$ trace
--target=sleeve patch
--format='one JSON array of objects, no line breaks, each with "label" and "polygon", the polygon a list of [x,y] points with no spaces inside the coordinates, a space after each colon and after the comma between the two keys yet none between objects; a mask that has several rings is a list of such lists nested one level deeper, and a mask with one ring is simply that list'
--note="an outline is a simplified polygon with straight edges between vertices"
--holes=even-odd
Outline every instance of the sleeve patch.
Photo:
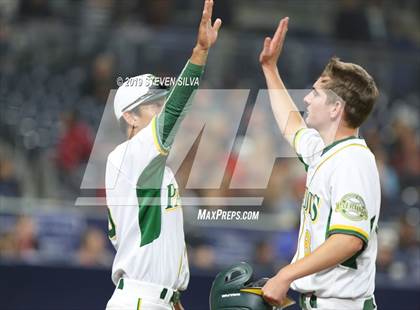
[{"label": "sleeve patch", "polygon": [[335,212],[340,212],[342,216],[349,220],[353,221],[357,221],[368,220],[368,214],[367,209],[365,203],[363,199],[360,195],[354,193],[350,193],[343,196],[340,201],[336,205]]}]

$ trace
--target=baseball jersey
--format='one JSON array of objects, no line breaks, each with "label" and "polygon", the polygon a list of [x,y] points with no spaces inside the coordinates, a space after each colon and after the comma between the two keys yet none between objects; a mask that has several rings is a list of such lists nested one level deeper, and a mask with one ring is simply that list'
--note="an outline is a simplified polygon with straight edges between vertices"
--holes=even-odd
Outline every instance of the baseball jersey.
[{"label": "baseball jersey", "polygon": [[348,299],[370,297],[374,294],[375,268],[375,263],[377,251],[377,235],[376,230],[380,208],[380,188],[379,177],[374,156],[368,148],[364,140],[356,137],[349,137],[335,142],[325,148],[321,135],[315,129],[303,128],[296,133],[294,141],[294,147],[299,159],[303,162],[307,171],[306,189],[301,210],[301,221],[297,249],[293,262],[308,255],[325,242],[327,238],[333,234],[346,234],[355,236],[361,239],[364,244],[362,250],[346,261],[339,265],[323,271],[295,280],[292,284],[292,288],[302,293],[312,292],[319,298],[343,298]]},{"label": "baseball jersey", "polygon": [[[184,86],[180,83],[175,85],[169,93],[162,111],[158,116],[153,118],[149,124],[130,139],[119,145],[109,154],[106,169],[106,195],[108,210],[108,235],[116,250],[112,271],[112,280],[116,284],[121,277],[157,284],[177,290],[185,290],[189,280],[189,272],[183,226],[183,217],[181,203],[176,180],[172,171],[166,164],[167,157],[178,125],[190,103],[190,97],[198,85]],[[204,68],[200,66],[187,63],[179,78],[200,77]]]}]

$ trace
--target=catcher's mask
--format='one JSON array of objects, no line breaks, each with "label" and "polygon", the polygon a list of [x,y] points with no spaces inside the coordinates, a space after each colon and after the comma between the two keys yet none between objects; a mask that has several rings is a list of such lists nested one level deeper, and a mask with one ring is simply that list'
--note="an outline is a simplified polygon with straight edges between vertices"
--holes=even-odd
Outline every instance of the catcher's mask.
[{"label": "catcher's mask", "polygon": [[261,289],[268,279],[264,278],[254,282],[252,278],[253,274],[253,270],[251,266],[245,262],[241,262],[232,266],[226,270],[219,273],[213,282],[210,293],[210,310],[270,310],[277,309],[265,302],[263,298]]}]

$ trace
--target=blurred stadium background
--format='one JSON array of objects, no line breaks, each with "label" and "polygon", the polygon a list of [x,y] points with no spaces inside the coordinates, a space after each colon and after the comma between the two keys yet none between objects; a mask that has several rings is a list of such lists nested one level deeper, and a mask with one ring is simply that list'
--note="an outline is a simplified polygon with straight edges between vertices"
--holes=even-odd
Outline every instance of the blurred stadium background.
[{"label": "blurred stadium background", "polygon": [[[147,72],[176,77],[188,57],[194,42],[203,1],[191,0],[77,0],[0,0],[0,275],[1,309],[103,309],[113,290],[110,275],[113,251],[106,237],[106,211],[105,207],[75,208],[74,201],[80,194],[80,184],[110,90],[116,88],[116,78]],[[375,154],[380,171],[383,197],[379,235],[379,251],[377,263],[377,301],[381,309],[420,309],[420,152],[419,129],[420,86],[420,1],[365,0],[322,1],[284,0],[218,0],[214,15],[223,19],[224,25],[217,46],[211,51],[202,87],[212,89],[252,89],[247,107],[250,112],[259,89],[266,88],[257,59],[264,35],[270,34],[281,16],[291,16],[291,24],[280,67],[289,89],[309,87],[331,56],[336,55],[344,60],[361,64],[375,77],[382,95],[369,122],[361,132]],[[292,258],[296,241],[299,209],[304,189],[304,171],[295,158],[276,161],[264,201],[259,222],[197,222],[197,207],[185,207],[186,234],[192,277],[184,302],[187,310],[207,309],[208,292],[212,279],[218,270],[238,261],[248,261],[254,265],[257,276],[269,276]],[[188,195],[229,195],[229,190],[193,191]],[[213,110],[216,123],[222,113]],[[246,130],[240,130],[237,137],[238,142]],[[103,195],[103,189],[98,189],[96,195]],[[257,138],[254,153],[259,151]]]}]

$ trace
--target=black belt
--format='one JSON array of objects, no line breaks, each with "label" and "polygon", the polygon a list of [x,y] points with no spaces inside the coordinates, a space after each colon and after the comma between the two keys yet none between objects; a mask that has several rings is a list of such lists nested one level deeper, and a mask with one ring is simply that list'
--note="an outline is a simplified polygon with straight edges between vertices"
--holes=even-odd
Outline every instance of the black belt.
[{"label": "black belt", "polygon": [[[174,291],[172,297],[171,295],[170,302],[173,302],[171,303],[176,304],[180,302],[180,298],[181,294],[179,291]],[[168,290],[167,288],[163,288],[160,294],[160,299],[164,300],[165,299],[167,294],[168,294]],[[123,290],[124,286],[124,280],[122,277],[119,281],[118,286],[117,288]]]},{"label": "black belt", "polygon": [[[306,306],[305,300],[308,296],[309,298],[309,303],[311,308],[317,308],[317,296],[313,294],[309,293],[307,294],[300,294],[299,297],[299,306],[304,310],[309,310]],[[373,296],[372,298],[367,299],[364,301],[363,310],[372,310],[376,309],[376,307]]]}]

